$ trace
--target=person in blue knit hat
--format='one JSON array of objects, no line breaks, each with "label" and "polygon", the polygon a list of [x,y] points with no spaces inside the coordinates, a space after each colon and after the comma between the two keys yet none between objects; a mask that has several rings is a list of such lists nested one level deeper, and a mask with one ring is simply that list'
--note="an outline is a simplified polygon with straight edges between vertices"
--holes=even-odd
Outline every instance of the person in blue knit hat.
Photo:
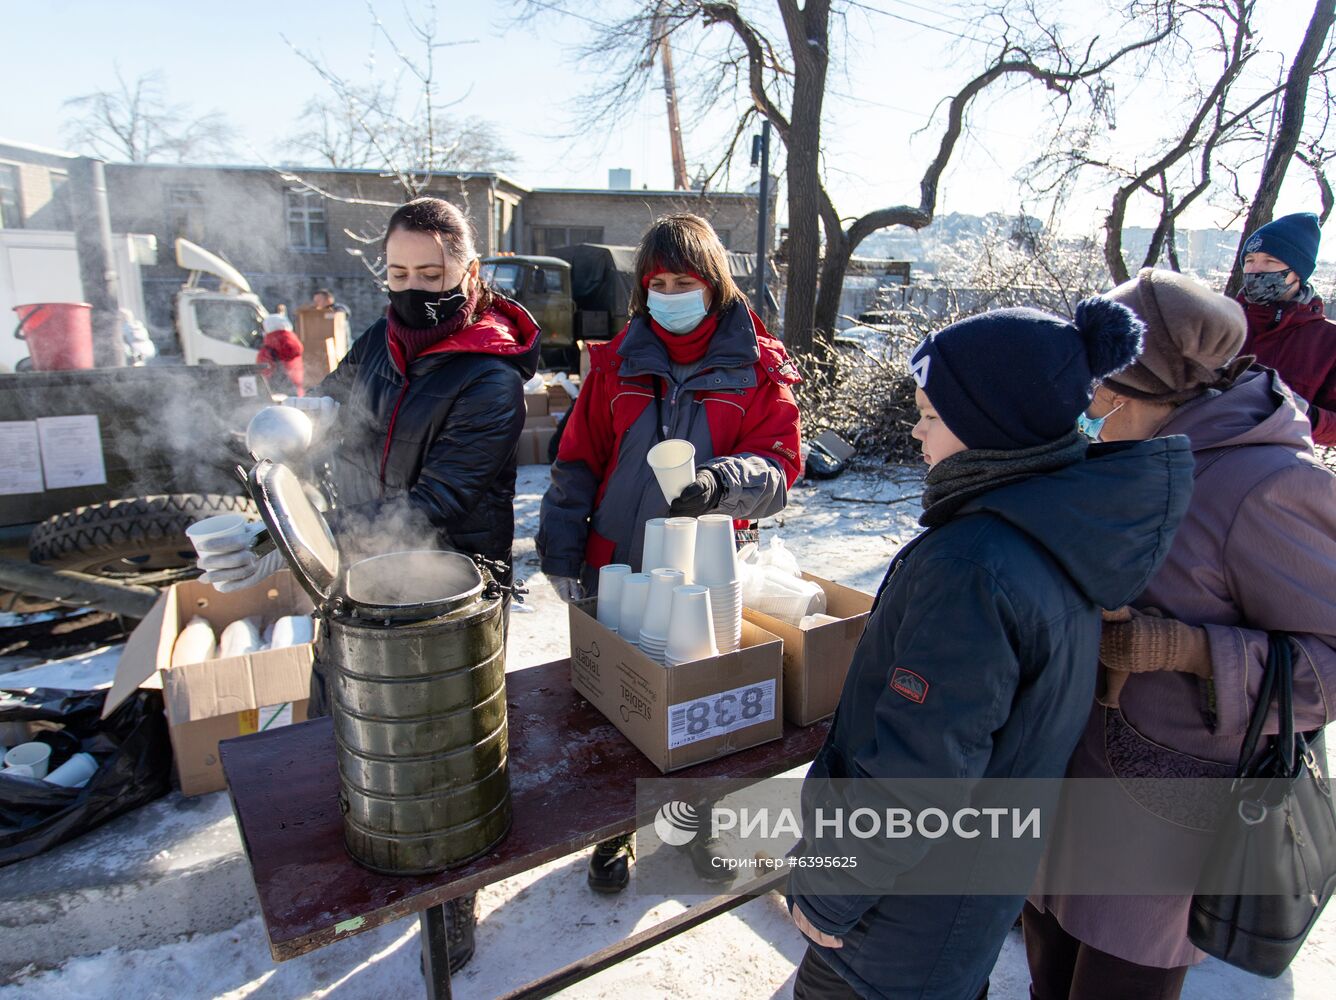
[{"label": "person in blue knit hat", "polygon": [[1320,445],[1336,446],[1336,324],[1325,317],[1323,302],[1310,282],[1316,263],[1321,237],[1319,218],[1310,212],[1284,216],[1260,227],[1243,242],[1243,283],[1238,298],[1247,315],[1248,331],[1241,353],[1255,355],[1260,363],[1275,370],[1307,405],[1313,440]]},{"label": "person in blue knit hat", "polygon": [[[1166,555],[1191,493],[1192,462],[1186,438],[1172,437],[1119,445],[1092,444],[1077,426],[1091,402],[1094,382],[1131,364],[1141,348],[1143,327],[1128,308],[1098,296],[1079,304],[1071,321],[1031,309],[1004,309],[963,320],[928,337],[911,358],[920,419],[913,429],[927,466],[920,533],[894,556],[849,668],[833,724],[803,786],[803,836],[790,866],[790,913],[810,944],[795,979],[795,999],[866,997],[965,1000],[986,996],[990,971],[1024,901],[1043,844],[1035,844],[1029,867],[1014,865],[1015,895],[963,894],[959,875],[990,868],[985,837],[950,845],[920,836],[864,839],[838,836],[826,819],[867,808],[880,817],[889,809],[969,811],[977,778],[1059,779],[1086,724],[1095,690],[1103,608],[1119,608],[1137,595]],[[910,779],[956,779],[931,786]]]}]

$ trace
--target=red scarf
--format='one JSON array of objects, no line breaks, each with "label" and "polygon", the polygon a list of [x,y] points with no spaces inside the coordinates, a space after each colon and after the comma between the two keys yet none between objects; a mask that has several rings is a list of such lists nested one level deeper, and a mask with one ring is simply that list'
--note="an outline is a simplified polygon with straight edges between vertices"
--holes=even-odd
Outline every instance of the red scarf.
[{"label": "red scarf", "polygon": [[710,341],[716,329],[718,318],[716,313],[709,313],[698,325],[695,329],[684,334],[675,334],[659,325],[652,317],[648,320],[650,327],[663,344],[672,363],[680,365],[693,364],[703,359],[708,349]]},{"label": "red scarf", "polygon": [[475,320],[475,312],[479,299],[479,285],[475,280],[464,305],[446,321],[435,326],[421,329],[407,326],[399,320],[392,306],[386,309],[387,327],[387,336],[401,351],[406,365],[429,348],[471,325]]}]

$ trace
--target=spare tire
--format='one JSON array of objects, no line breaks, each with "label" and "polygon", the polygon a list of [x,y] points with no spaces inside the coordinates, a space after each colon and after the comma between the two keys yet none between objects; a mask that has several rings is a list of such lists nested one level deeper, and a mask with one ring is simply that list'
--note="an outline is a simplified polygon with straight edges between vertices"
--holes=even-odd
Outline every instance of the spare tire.
[{"label": "spare tire", "polygon": [[254,518],[259,512],[249,497],[211,494],[173,494],[126,499],[85,506],[54,516],[34,527],[29,539],[29,554],[32,561],[56,568],[127,580],[145,576],[172,576],[171,570],[190,571],[196,556],[184,530],[195,521],[218,514],[239,513]]}]

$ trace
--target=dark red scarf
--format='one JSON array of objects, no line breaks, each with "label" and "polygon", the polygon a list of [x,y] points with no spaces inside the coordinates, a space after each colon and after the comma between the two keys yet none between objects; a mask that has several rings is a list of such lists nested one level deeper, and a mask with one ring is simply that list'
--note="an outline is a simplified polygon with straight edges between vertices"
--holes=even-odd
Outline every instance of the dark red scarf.
[{"label": "dark red scarf", "polygon": [[466,302],[449,320],[435,326],[421,329],[410,327],[400,322],[392,306],[386,309],[388,339],[403,353],[405,366],[428,349],[476,322],[475,312],[480,296],[480,284],[474,280]]}]

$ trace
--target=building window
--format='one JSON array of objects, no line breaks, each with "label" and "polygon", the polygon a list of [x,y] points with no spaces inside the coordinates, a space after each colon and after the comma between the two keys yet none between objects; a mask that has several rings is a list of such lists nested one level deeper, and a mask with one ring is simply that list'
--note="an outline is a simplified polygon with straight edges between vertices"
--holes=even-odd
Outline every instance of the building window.
[{"label": "building window", "polygon": [[205,237],[204,216],[205,207],[203,189],[195,187],[170,186],[167,190],[168,229],[173,238],[182,237],[197,243],[202,243]]},{"label": "building window", "polygon": [[532,235],[533,248],[532,252],[537,255],[549,254],[555,248],[585,243],[602,243],[604,231],[602,227],[541,227],[535,226]]},{"label": "building window", "polygon": [[286,195],[287,201],[287,220],[290,248],[297,251],[323,253],[328,251],[325,208],[321,196],[309,191],[289,190]]},{"label": "building window", "polygon": [[23,219],[19,191],[19,173],[17,165],[0,164],[0,228],[23,228]]}]

